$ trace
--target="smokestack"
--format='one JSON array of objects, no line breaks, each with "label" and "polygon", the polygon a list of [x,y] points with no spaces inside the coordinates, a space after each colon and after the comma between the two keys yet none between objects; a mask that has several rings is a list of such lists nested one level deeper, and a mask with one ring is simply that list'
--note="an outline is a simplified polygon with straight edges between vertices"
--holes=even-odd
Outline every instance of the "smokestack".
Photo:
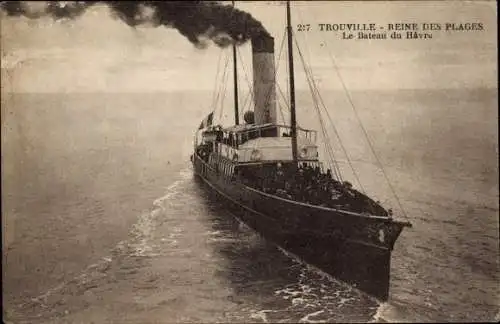
[{"label": "smokestack", "polygon": [[255,124],[276,123],[276,95],[275,72],[274,47],[274,38],[266,34],[264,33],[252,38],[252,53],[253,71],[255,114]]}]

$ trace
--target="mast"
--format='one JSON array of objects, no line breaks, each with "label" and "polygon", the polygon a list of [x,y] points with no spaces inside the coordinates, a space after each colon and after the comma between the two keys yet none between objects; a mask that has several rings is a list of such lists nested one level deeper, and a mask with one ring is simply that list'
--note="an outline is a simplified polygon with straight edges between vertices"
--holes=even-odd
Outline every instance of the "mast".
[{"label": "mast", "polygon": [[[233,70],[234,90],[234,103],[235,115],[234,113],[235,121],[235,125],[239,125],[239,117],[238,96],[238,87],[237,66],[237,57],[236,46],[233,42],[233,66],[234,72]],[[235,2],[234,0],[232,1],[233,7],[235,6]]]},{"label": "mast", "polygon": [[292,148],[292,152],[293,160],[295,167],[297,164],[297,132],[296,117],[295,100],[294,77],[293,57],[292,40],[291,14],[290,11],[290,1],[287,1],[287,26],[288,48],[289,75],[290,97],[291,121],[291,130]]}]

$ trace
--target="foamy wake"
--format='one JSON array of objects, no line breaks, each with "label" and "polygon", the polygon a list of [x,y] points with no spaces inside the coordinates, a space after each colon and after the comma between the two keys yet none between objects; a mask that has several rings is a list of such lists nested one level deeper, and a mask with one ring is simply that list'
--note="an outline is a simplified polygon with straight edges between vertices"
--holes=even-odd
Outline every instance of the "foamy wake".
[{"label": "foamy wake", "polygon": [[301,323],[322,323],[325,321],[319,320],[315,320],[310,318],[319,315],[325,312],[324,310],[320,310],[315,312],[310,313],[303,317],[298,321]]},{"label": "foamy wake", "polygon": [[391,303],[383,302],[378,308],[376,313],[370,323],[406,323],[410,321],[413,322],[428,322],[432,320],[424,316],[420,316],[414,313],[406,307],[398,305],[397,303]]},{"label": "foamy wake", "polygon": [[178,187],[189,179],[192,174],[190,167],[182,170],[180,172],[181,179],[177,180],[168,187],[166,189],[166,194],[163,196],[157,199],[153,202],[153,206],[160,208],[163,210],[164,208],[164,202],[172,198],[176,195],[180,193],[180,191],[178,191]]},{"label": "foamy wake", "polygon": [[[307,263],[294,254],[287,251],[280,247],[278,247],[284,254],[296,262],[300,269],[299,279],[297,283],[275,291],[275,295],[280,296],[284,299],[291,301],[290,310],[296,309],[301,310],[310,310],[310,312],[298,320],[298,322],[307,323],[314,323],[327,322],[336,317],[335,313],[344,307],[351,308],[362,300],[370,300],[380,306],[380,302],[373,297],[363,292],[348,284],[338,280],[314,266]],[[311,275],[314,277],[318,276],[320,277],[312,280]],[[314,283],[311,287],[311,279]]]},{"label": "foamy wake", "polygon": [[260,320],[265,323],[269,323],[267,316],[268,311],[269,312],[272,312],[272,310],[259,310],[261,311],[256,311],[252,313],[251,313],[250,317],[253,319],[257,319]]},{"label": "foamy wake", "polygon": [[[154,250],[154,246],[150,245],[150,239],[155,227],[155,221],[162,213],[165,209],[165,203],[183,191],[178,188],[189,179],[192,174],[190,168],[182,169],[179,174],[181,178],[167,187],[165,195],[157,199],[153,203],[153,207],[150,211],[142,213],[132,227],[129,239],[118,242],[112,250],[113,254],[117,252],[127,252],[127,255],[147,257],[155,256]],[[19,305],[22,308],[28,306],[38,306],[43,308],[47,308],[48,298],[54,294],[62,291],[67,286],[71,284],[82,286],[105,275],[106,270],[109,268],[114,259],[111,254],[102,258],[97,262],[88,266],[77,276],[50,289],[26,303]]]},{"label": "foamy wake", "polygon": [[[346,292],[350,292],[355,291],[361,294],[365,294],[363,292],[358,290],[352,286],[335,278],[329,274],[323,271],[317,267],[306,262],[296,255],[278,246],[279,250],[288,257],[294,260],[307,268],[307,270],[315,273],[319,275],[324,279],[327,279],[341,286]],[[375,300],[377,300],[368,295],[366,296]],[[301,273],[301,277],[305,274]]]},{"label": "foamy wake", "polygon": [[132,248],[131,255],[136,256],[141,256],[152,257],[158,255],[153,252],[154,248],[150,243],[152,234],[155,228],[157,218],[165,212],[165,203],[173,199],[182,192],[179,187],[188,180],[191,173],[189,168],[180,171],[181,179],[177,180],[168,187],[167,186],[165,195],[153,201],[153,209],[140,215],[136,223],[133,225],[131,233],[133,238],[135,238],[135,242],[130,242],[128,247]]},{"label": "foamy wake", "polygon": [[[275,310],[263,309],[257,310],[251,310],[250,317],[263,322],[268,323],[270,314],[282,312],[293,313],[297,311],[301,312],[308,308],[311,312],[301,317],[297,322],[304,323],[324,323],[330,320],[328,308],[338,309],[355,302],[361,296],[374,302],[375,304],[380,305],[380,301],[369,295],[344,282],[340,281],[316,267],[306,262],[296,255],[277,245],[275,246],[285,255],[296,262],[296,266],[300,268],[300,273],[298,276],[298,282],[288,285],[281,289],[276,290],[273,294],[291,302],[287,309]],[[325,280],[326,284],[317,285],[317,280],[313,287],[307,283],[310,279],[311,272],[320,277],[319,280]],[[254,232],[256,236],[262,237],[259,233],[254,231],[235,215],[234,215],[240,224],[240,229],[245,229]],[[336,291],[330,291],[332,287],[327,283],[335,283]],[[314,317],[326,317],[320,319]]]},{"label": "foamy wake", "polygon": [[385,322],[387,321],[383,318],[384,314],[388,312],[388,309],[390,309],[390,305],[387,303],[382,303],[378,308],[372,319],[369,323],[376,323]]}]

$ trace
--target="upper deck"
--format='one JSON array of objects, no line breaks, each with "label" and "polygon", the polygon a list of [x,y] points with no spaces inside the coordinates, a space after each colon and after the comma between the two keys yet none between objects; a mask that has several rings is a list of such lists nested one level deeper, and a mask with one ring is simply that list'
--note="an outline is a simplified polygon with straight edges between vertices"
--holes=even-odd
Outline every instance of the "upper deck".
[{"label": "upper deck", "polygon": [[[223,142],[232,146],[238,146],[252,139],[267,137],[291,137],[291,127],[286,125],[266,124],[261,125],[247,124],[242,125],[235,125],[230,127],[224,128],[220,126],[214,126],[201,130],[202,140]],[[298,127],[297,128],[297,139],[306,139],[315,145],[317,138],[317,132],[314,130],[310,130]]]},{"label": "upper deck", "polygon": [[[237,125],[226,128],[218,126],[208,128],[201,131],[201,141],[205,144],[211,143],[214,146],[212,151],[237,163],[258,163],[266,161],[292,161],[291,127],[286,125],[266,124],[261,125]],[[305,161],[318,161],[318,152],[316,144],[317,136],[317,132],[313,130],[309,130],[301,128],[297,128],[297,143],[298,159]]]},{"label": "upper deck", "polygon": [[[291,127],[287,125],[267,124],[258,125],[250,124],[252,125],[245,124],[243,125],[236,125],[226,128],[222,129],[223,133],[227,134],[228,138],[232,134],[243,141],[254,138],[269,137],[291,137]],[[314,143],[316,142],[317,132],[313,130],[304,129],[297,126],[297,138],[305,138]]]}]

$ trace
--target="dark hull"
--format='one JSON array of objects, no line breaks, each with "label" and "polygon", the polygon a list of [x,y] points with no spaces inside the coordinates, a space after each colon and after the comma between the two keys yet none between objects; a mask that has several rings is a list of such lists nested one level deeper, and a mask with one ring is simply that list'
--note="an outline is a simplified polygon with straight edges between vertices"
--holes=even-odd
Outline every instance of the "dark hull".
[{"label": "dark hull", "polygon": [[370,217],[296,202],[269,195],[231,180],[215,170],[195,155],[193,159],[195,174],[203,180],[210,192],[224,199],[225,204],[236,216],[263,236],[325,272],[366,292],[381,300],[387,300],[389,293],[391,252],[395,242],[402,230],[407,224],[393,221],[383,217]]}]

